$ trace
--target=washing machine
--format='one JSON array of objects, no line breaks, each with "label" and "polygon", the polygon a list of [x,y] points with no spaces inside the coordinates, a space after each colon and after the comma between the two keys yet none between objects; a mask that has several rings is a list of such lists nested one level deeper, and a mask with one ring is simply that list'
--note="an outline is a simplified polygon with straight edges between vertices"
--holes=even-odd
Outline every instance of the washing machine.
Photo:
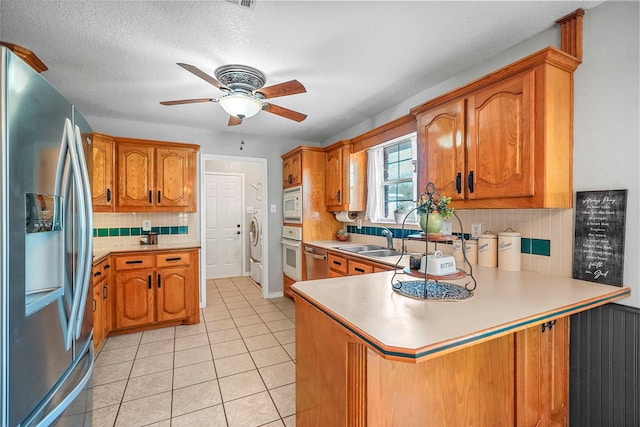
[{"label": "washing machine", "polygon": [[262,281],[262,248],[263,244],[262,239],[262,211],[259,209],[255,209],[250,221],[249,226],[250,260],[250,276],[256,283],[260,284]]}]

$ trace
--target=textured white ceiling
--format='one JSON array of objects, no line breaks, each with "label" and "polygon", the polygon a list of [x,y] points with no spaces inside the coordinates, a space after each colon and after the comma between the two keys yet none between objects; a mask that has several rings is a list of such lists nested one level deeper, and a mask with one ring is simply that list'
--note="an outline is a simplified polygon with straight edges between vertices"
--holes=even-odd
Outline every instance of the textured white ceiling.
[{"label": "textured white ceiling", "polygon": [[250,65],[267,74],[267,86],[298,78],[306,87],[307,93],[274,99],[275,104],[308,114],[308,118],[300,124],[266,112],[244,121],[244,132],[275,137],[322,141],[554,25],[555,20],[581,7],[587,9],[602,2],[568,1],[446,2],[426,1],[258,1],[252,10],[223,1],[24,1],[3,0],[0,4],[0,40],[18,44],[35,52],[50,69],[43,74],[86,115],[108,117],[225,131],[240,132],[239,126],[227,128],[228,117],[218,104],[209,103],[163,107],[159,101],[191,98],[220,97],[219,90],[177,66],[176,62],[190,63],[211,74],[219,65],[235,63]]}]

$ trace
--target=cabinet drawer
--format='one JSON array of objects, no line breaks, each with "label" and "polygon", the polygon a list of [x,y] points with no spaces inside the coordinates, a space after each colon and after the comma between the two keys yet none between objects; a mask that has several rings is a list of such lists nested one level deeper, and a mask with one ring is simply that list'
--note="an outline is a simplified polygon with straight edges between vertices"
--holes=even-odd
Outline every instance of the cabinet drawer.
[{"label": "cabinet drawer", "polygon": [[154,260],[155,256],[151,254],[142,254],[138,255],[119,256],[115,257],[115,269],[119,271],[121,270],[125,270],[153,268],[154,264]]},{"label": "cabinet drawer", "polygon": [[106,276],[107,276],[111,268],[111,261],[109,257],[106,258],[98,263],[93,265],[92,270],[92,279],[94,283],[96,283]]},{"label": "cabinet drawer", "polygon": [[156,256],[156,266],[159,268],[165,267],[180,266],[185,266],[191,264],[191,252],[179,252],[173,253],[161,254]]},{"label": "cabinet drawer", "polygon": [[347,274],[347,260],[341,257],[329,253],[328,258],[328,263],[329,269],[342,273],[345,275]]},{"label": "cabinet drawer", "polygon": [[348,274],[351,275],[366,274],[373,273],[373,266],[371,265],[352,260],[349,260],[348,265]]}]

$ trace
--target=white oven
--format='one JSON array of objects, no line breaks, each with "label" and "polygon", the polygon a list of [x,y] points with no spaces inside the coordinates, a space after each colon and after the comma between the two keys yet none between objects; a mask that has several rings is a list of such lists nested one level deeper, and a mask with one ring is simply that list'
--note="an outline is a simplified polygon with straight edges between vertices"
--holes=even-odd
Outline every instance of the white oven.
[{"label": "white oven", "polygon": [[297,187],[289,188],[284,190],[283,201],[283,216],[284,222],[301,223],[302,221],[302,187]]},{"label": "white oven", "polygon": [[294,226],[283,226],[283,236],[281,241],[283,249],[283,273],[287,276],[296,281],[302,280],[302,228]]}]

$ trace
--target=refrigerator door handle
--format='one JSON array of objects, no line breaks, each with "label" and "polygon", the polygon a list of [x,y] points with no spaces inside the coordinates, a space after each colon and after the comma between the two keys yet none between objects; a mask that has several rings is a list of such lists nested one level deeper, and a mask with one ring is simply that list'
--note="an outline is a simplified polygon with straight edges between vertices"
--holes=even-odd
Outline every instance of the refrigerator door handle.
[{"label": "refrigerator door handle", "polygon": [[82,187],[78,189],[80,194],[80,198],[84,200],[84,209],[79,216],[84,216],[84,229],[80,231],[79,241],[81,241],[84,254],[84,267],[83,274],[77,283],[81,283],[80,292],[80,306],[77,314],[76,327],[76,340],[80,337],[81,330],[84,317],[86,304],[90,281],[90,273],[92,266],[92,233],[93,227],[92,216],[92,197],[88,170],[84,153],[82,137],[79,126],[75,125],[75,146],[80,166],[79,172],[82,184]]},{"label": "refrigerator door handle", "polygon": [[[73,126],[70,119],[66,117],[59,159],[57,167],[55,190],[58,195],[64,193],[62,188],[64,178],[67,152],[71,163],[69,167],[74,186],[78,191],[80,197],[76,198],[78,206],[78,228],[80,236],[78,240],[77,266],[76,273],[73,283],[80,286],[74,290],[70,304],[71,306],[68,316],[61,300],[59,304],[59,313],[66,349],[70,349],[75,335],[77,318],[84,313],[79,311],[82,305],[83,312],[86,302],[82,291],[84,278],[90,274],[87,268],[87,259],[91,258],[87,252],[87,242],[84,236],[87,231],[86,199],[82,190],[84,186],[81,170],[81,166],[75,139]],[[67,195],[72,179],[66,179],[64,194]]]}]

